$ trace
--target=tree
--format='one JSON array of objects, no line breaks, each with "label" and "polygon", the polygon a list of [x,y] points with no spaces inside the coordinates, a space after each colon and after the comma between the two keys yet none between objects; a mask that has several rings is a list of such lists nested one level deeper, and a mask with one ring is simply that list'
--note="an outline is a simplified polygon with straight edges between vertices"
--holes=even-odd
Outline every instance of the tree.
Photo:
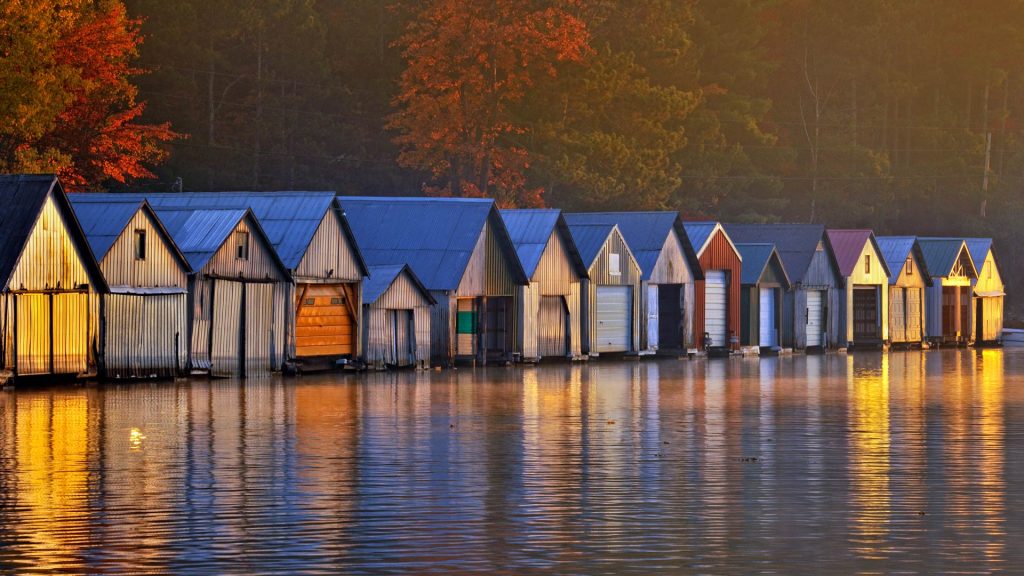
[{"label": "tree", "polygon": [[47,0],[5,3],[0,23],[0,77],[0,168],[7,171],[56,171],[70,188],[89,188],[153,176],[149,169],[167,156],[161,144],[178,136],[167,123],[147,124],[137,122],[146,105],[137,99],[138,91],[131,79],[143,72],[132,65],[142,39],[138,30],[139,22],[128,18],[124,6],[118,1]]},{"label": "tree", "polygon": [[425,190],[431,194],[466,196],[493,196],[503,205],[537,206],[543,202],[541,189],[527,186],[526,171],[530,163],[528,149],[515,140],[529,131],[529,124],[515,115],[515,108],[542,78],[557,75],[557,63],[581,61],[589,51],[589,37],[585,23],[572,12],[579,0],[430,0],[414,11],[405,32],[398,43],[406,61],[395,103],[398,109],[390,118],[388,127],[399,132],[394,141],[401,146],[399,165],[430,173],[432,180]]}]

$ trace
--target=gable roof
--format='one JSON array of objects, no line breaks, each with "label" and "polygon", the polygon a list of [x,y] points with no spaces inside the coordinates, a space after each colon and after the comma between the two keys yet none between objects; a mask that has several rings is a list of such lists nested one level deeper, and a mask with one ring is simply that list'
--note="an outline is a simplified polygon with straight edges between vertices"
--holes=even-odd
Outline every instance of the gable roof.
[{"label": "gable roof", "polygon": [[971,265],[969,270],[965,270],[968,276],[977,278],[978,272],[968,247],[963,239],[957,238],[923,237],[917,239],[925,261],[929,275],[944,277],[949,276],[962,251],[966,254]]},{"label": "gable roof", "polygon": [[125,231],[137,212],[141,211],[148,217],[178,263],[187,272],[191,271],[189,264],[153,209],[145,200],[129,199],[105,200],[105,194],[75,193],[68,196],[97,260],[102,262],[116,241]]},{"label": "gable roof", "polygon": [[369,270],[369,277],[363,282],[363,304],[372,304],[392,286],[399,276],[408,272],[410,280],[432,306],[436,301],[412,270],[407,263],[400,265],[393,265],[371,266]]},{"label": "gable roof", "polygon": [[587,269],[580,256],[560,210],[554,209],[505,209],[499,210],[526,276],[532,278],[539,264],[551,235],[557,233],[562,235],[568,254],[577,273],[582,277],[587,277]]},{"label": "gable roof", "polygon": [[574,213],[565,215],[567,222],[578,224],[616,224],[641,268],[642,280],[649,280],[664,247],[667,238],[674,230],[679,239],[689,266],[696,279],[702,278],[701,268],[697,255],[683,226],[678,213],[669,211],[646,211],[642,212],[608,212]]},{"label": "gable roof", "polygon": [[913,255],[918,262],[923,277],[930,280],[928,260],[923,257],[923,254],[914,249],[917,244],[917,238],[913,236],[878,236],[876,240],[889,271],[889,284],[896,284],[909,256]]},{"label": "gable roof", "polygon": [[765,243],[739,243],[735,245],[743,260],[743,265],[741,271],[741,285],[753,285],[758,284],[766,269],[774,259],[781,270],[787,289],[791,283],[784,265],[773,244]]},{"label": "gable roof", "polygon": [[795,283],[801,283],[809,269],[819,243],[823,241],[825,229],[823,225],[815,224],[723,224],[727,233],[737,245],[741,243],[768,243],[773,244],[791,281]]},{"label": "gable roof", "polygon": [[172,209],[240,210],[251,209],[281,261],[291,270],[297,269],[321,223],[329,210],[337,210],[343,234],[348,238],[358,267],[366,276],[366,266],[348,221],[342,213],[334,191],[271,191],[262,192],[107,193],[92,196],[103,197],[111,201],[123,201],[129,198],[146,199],[155,210]]},{"label": "gable roof", "polygon": [[406,197],[339,197],[364,256],[370,266],[408,264],[426,287],[432,290],[457,290],[486,222],[492,224],[502,250],[511,265],[516,282],[524,284],[527,280],[504,224],[491,199]]},{"label": "gable roof", "polygon": [[702,255],[710,241],[716,232],[720,231],[739,259],[742,261],[742,257],[733,241],[720,223],[713,221],[691,221],[683,223],[686,234],[697,256]]},{"label": "gable roof", "polygon": [[[848,277],[852,275],[858,262],[865,245],[870,242],[878,254],[883,254],[871,229],[827,229],[826,234],[836,266],[841,276]],[[882,267],[887,277],[891,275],[884,258],[880,258]]]},{"label": "gable roof", "polygon": [[974,263],[980,262],[982,266],[987,258],[989,253],[991,250],[993,242],[991,238],[966,238],[964,240]]},{"label": "gable roof", "polygon": [[19,261],[48,196],[52,192],[54,203],[63,220],[71,241],[75,247],[90,282],[96,290],[107,291],[107,286],[92,251],[58,178],[51,174],[34,174],[30,175],[0,175],[0,282],[0,286],[6,286]]},{"label": "gable roof", "polygon": [[155,210],[157,214],[194,272],[200,271],[226,242],[240,221],[246,220],[251,232],[255,234],[270,248],[267,252],[286,278],[290,276],[288,270],[270,244],[258,220],[250,208],[238,209],[171,208]]},{"label": "gable roof", "polygon": [[569,228],[571,232],[573,240],[577,247],[582,258],[588,269],[592,266],[607,241],[616,228],[615,224],[574,224],[570,223]]}]

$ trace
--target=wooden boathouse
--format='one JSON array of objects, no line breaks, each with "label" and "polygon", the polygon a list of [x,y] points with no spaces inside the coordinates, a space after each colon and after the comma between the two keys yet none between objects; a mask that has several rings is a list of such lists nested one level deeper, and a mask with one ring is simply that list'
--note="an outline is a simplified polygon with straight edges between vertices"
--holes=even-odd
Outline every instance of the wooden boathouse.
[{"label": "wooden boathouse", "polygon": [[926,333],[928,341],[938,344],[966,345],[973,341],[972,326],[972,285],[977,279],[978,275],[975,264],[964,240],[959,238],[923,238],[917,238],[925,263],[925,269],[931,281],[926,291]]},{"label": "wooden boathouse", "polygon": [[281,369],[284,359],[285,308],[290,279],[287,271],[251,210],[180,209],[156,209],[158,216],[190,265],[189,289],[190,367],[194,372],[207,372],[213,376],[256,376]]},{"label": "wooden boathouse", "polygon": [[926,338],[929,319],[926,313],[926,292],[933,282],[929,272],[930,268],[916,238],[912,236],[890,236],[876,238],[890,272],[889,279],[889,338],[891,343],[899,345],[920,345]]},{"label": "wooden boathouse", "polygon": [[965,241],[975,263],[979,266],[977,279],[972,283],[973,291],[973,337],[976,345],[989,345],[1001,342],[1004,323],[1004,307],[1005,287],[1000,269],[992,247],[993,241],[989,238],[967,238]]},{"label": "wooden boathouse", "polygon": [[285,297],[287,306],[284,332],[280,337],[286,358],[304,369],[326,368],[341,362],[349,362],[361,357],[362,285],[367,269],[345,216],[333,192],[276,191],[272,192],[202,192],[145,194],[146,199],[157,209],[251,209],[292,278]]},{"label": "wooden boathouse", "polygon": [[109,288],[109,292],[103,295],[103,314],[94,316],[100,328],[100,347],[99,372],[103,377],[118,378],[172,377],[185,373],[188,360],[188,333],[187,314],[189,265],[146,200],[130,199],[119,200],[101,195],[80,193],[68,195]]},{"label": "wooden boathouse", "polygon": [[652,352],[660,350],[679,353],[695,347],[693,329],[695,280],[702,278],[700,264],[677,212],[666,211],[575,213],[572,220],[577,223],[614,224],[618,227],[640,267],[642,275],[640,349]]},{"label": "wooden boathouse", "polygon": [[381,197],[339,197],[364,258],[370,266],[408,264],[437,302],[431,322],[431,362],[450,365],[455,361],[504,362],[512,360],[515,348],[515,295],[518,287],[527,282],[514,247],[493,200],[469,198]]},{"label": "wooden boathouse", "polygon": [[740,303],[741,289],[742,258],[732,240],[720,223],[716,222],[684,222],[684,229],[700,263],[703,280],[697,280],[695,284],[694,331],[698,348],[721,351],[738,350],[741,325]]},{"label": "wooden boathouse", "polygon": [[539,360],[545,357],[576,358],[582,355],[581,285],[588,273],[561,212],[553,209],[522,209],[500,211],[524,271],[530,282],[519,287],[516,300],[516,351],[525,360]]},{"label": "wooden boathouse", "polygon": [[775,352],[780,348],[783,319],[783,296],[790,288],[790,282],[782,261],[773,245],[765,243],[751,244],[738,243],[736,246],[742,258],[743,264],[741,275],[741,325],[740,342],[742,346],[758,347],[762,353]]},{"label": "wooden boathouse", "polygon": [[724,224],[726,231],[736,243],[769,243],[774,245],[792,285],[792,289],[784,293],[783,304],[782,346],[803,350],[819,351],[835,345],[838,340],[839,318],[839,278],[824,235],[824,226],[813,224]]},{"label": "wooden boathouse", "polygon": [[847,347],[880,347],[889,340],[888,301],[889,270],[872,231],[867,229],[827,229],[826,234],[836,266],[844,288],[840,297],[841,325],[839,345]]},{"label": "wooden boathouse", "polygon": [[639,351],[642,307],[640,296],[642,285],[642,276],[638,263],[616,225],[575,223],[575,215],[567,214],[566,218],[575,244],[588,271],[582,292],[584,353],[594,356],[607,353],[635,353]]},{"label": "wooden boathouse", "polygon": [[407,367],[428,368],[430,364],[431,325],[431,307],[436,303],[430,293],[408,265],[383,265],[369,268],[369,276],[364,283],[363,348],[367,365],[379,369],[394,367]]},{"label": "wooden boathouse", "polygon": [[82,375],[95,369],[95,356],[91,353],[98,345],[98,331],[92,320],[91,307],[101,307],[100,294],[106,291],[105,282],[59,180],[54,175],[1,175],[0,180],[0,272],[3,299],[0,379],[37,375]]}]

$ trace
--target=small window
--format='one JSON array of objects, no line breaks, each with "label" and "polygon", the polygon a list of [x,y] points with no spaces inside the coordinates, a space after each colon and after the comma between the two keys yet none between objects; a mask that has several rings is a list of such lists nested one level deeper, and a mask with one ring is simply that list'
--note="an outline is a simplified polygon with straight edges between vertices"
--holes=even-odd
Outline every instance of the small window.
[{"label": "small window", "polygon": [[135,258],[138,260],[146,260],[146,230],[134,230],[134,244]]},{"label": "small window", "polygon": [[237,232],[235,236],[236,238],[236,258],[242,260],[248,260],[249,256],[249,232]]},{"label": "small window", "polygon": [[869,255],[865,255],[864,268],[864,273],[866,274],[870,274],[871,272],[871,256]]},{"label": "small window", "polygon": [[343,299],[339,297],[332,297],[330,301],[331,305],[342,305],[343,303]]},{"label": "small window", "polygon": [[993,268],[991,265],[987,270],[987,279],[992,279],[993,277]]},{"label": "small window", "polygon": [[315,305],[315,299],[313,298],[308,298],[304,300],[304,305],[308,306],[312,306]]},{"label": "small window", "polygon": [[609,274],[615,276],[621,275],[620,260],[620,255],[617,253],[609,253]]},{"label": "small window", "polygon": [[906,276],[913,276],[913,256],[908,256],[905,266]]}]

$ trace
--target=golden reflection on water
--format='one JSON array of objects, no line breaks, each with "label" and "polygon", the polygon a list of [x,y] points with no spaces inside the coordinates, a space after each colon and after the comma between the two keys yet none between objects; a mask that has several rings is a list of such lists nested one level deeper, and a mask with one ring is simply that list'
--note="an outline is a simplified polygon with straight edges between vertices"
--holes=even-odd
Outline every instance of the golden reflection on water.
[{"label": "golden reflection on water", "polygon": [[890,448],[891,444],[889,414],[889,355],[882,354],[880,362],[868,367],[857,365],[862,356],[847,355],[850,444],[849,460],[851,521],[853,526],[851,540],[854,552],[861,557],[872,559],[884,558],[888,552],[885,548],[889,529],[891,505],[890,482]]}]

